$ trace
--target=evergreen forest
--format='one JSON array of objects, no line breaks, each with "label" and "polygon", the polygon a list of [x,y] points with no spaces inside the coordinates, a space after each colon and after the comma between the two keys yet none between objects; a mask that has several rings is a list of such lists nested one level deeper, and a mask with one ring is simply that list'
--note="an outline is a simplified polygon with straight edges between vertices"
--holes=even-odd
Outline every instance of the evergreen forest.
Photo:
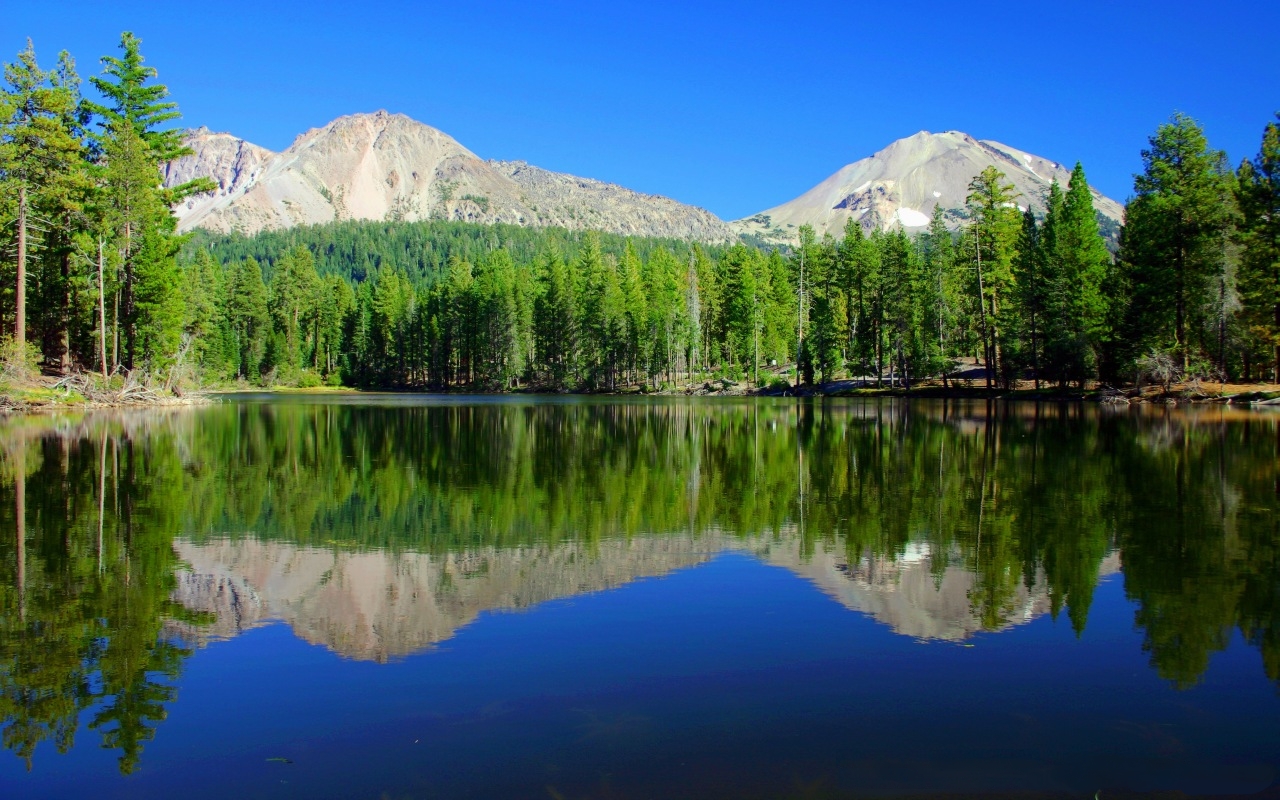
[{"label": "evergreen forest", "polygon": [[1215,380],[1280,382],[1280,115],[1263,126],[1259,152],[1233,168],[1193,118],[1176,113],[1150,136],[1114,253],[1101,233],[1084,169],[1077,164],[1066,187],[1053,184],[1044,198],[1022,198],[994,166],[973,177],[960,231],[947,230],[940,208],[924,232],[865,230],[852,221],[837,239],[803,226],[793,247],[764,249],[742,242],[711,245],[575,231],[445,222],[343,222],[244,236],[178,235],[172,206],[215,187],[209,178],[165,186],[162,166],[186,154],[178,109],[133,35],[127,32],[85,90],[74,59],[63,51],[52,68],[41,67],[31,43],[5,69],[0,105],[0,333],[4,338],[6,383],[27,376],[80,374],[107,385],[138,376],[167,390],[227,384],[435,389],[612,391],[661,388],[707,378],[812,384],[844,378],[908,389],[926,379],[948,386],[958,372],[978,366],[986,388],[1062,386]]}]

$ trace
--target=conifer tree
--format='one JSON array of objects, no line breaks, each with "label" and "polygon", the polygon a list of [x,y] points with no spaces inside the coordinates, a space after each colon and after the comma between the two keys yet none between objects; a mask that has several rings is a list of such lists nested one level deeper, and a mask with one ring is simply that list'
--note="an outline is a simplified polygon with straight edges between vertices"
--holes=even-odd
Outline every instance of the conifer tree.
[{"label": "conifer tree", "polygon": [[59,259],[69,258],[69,237],[44,234],[64,222],[64,215],[75,205],[76,179],[81,173],[81,146],[75,135],[78,80],[68,54],[61,54],[59,69],[48,72],[40,68],[30,39],[24,52],[4,68],[5,90],[0,97],[0,188],[14,208],[15,258],[13,336],[20,348],[27,342],[27,297],[29,260],[33,251],[59,247]]},{"label": "conifer tree", "polygon": [[923,235],[923,256],[926,268],[924,277],[935,289],[934,301],[935,307],[927,312],[936,322],[938,368],[942,376],[944,388],[947,384],[948,373],[954,363],[955,356],[962,352],[963,338],[959,312],[962,304],[964,285],[953,236],[946,226],[945,213],[940,205],[935,205],[928,230]]},{"label": "conifer tree", "polygon": [[1017,196],[1013,187],[999,170],[991,166],[983,170],[970,184],[966,201],[972,220],[965,237],[965,243],[973,269],[974,295],[977,307],[978,328],[987,370],[988,389],[994,379],[1008,379],[1002,372],[1001,354],[1003,333],[1011,311],[1003,305],[1014,284],[1012,264],[1019,230],[1019,213],[1014,202]]},{"label": "conifer tree", "polygon": [[[85,102],[86,109],[101,118],[104,130],[109,131],[120,124],[127,124],[144,143],[151,159],[157,165],[191,154],[192,150],[183,143],[181,129],[160,127],[181,118],[176,103],[168,100],[169,92],[165,85],[151,82],[159,75],[154,67],[144,66],[144,59],[140,51],[141,41],[132,32],[123,32],[119,47],[123,52],[120,57],[104,56],[101,60],[105,66],[103,76],[90,77],[91,84],[107,100],[106,104]],[[173,204],[193,194],[216,189],[212,179],[201,177],[166,190],[166,204]]]},{"label": "conifer tree", "polygon": [[624,297],[626,328],[626,366],[631,380],[635,380],[635,374],[643,360],[644,346],[647,342],[647,322],[648,312],[642,277],[643,268],[633,243],[629,239],[619,265],[619,278]]},{"label": "conifer tree", "polygon": [[269,290],[272,311],[276,328],[283,336],[284,348],[280,364],[291,374],[310,361],[307,356],[314,343],[308,341],[314,318],[318,312],[320,281],[311,252],[306,247],[298,247],[283,256],[276,265]]},{"label": "conifer tree", "polygon": [[1237,195],[1242,214],[1241,237],[1244,252],[1240,267],[1240,285],[1245,314],[1254,336],[1269,349],[1273,381],[1280,384],[1280,112],[1275,120],[1269,122],[1264,130],[1259,153],[1253,161],[1243,160],[1238,172]]},{"label": "conifer tree", "polygon": [[261,377],[261,366],[266,353],[268,337],[270,333],[270,314],[267,290],[260,267],[254,259],[249,258],[242,261],[230,277],[227,295],[227,314],[235,349],[235,377],[256,381]]},{"label": "conifer tree", "polygon": [[1096,372],[1098,356],[1108,335],[1109,304],[1103,289],[1113,262],[1100,233],[1090,190],[1081,165],[1077,163],[1073,171],[1060,216],[1054,220],[1052,249],[1055,266],[1055,290],[1060,317],[1056,338],[1061,378],[1082,381]]},{"label": "conifer tree", "polygon": [[850,359],[859,374],[865,374],[874,365],[878,383],[882,365],[880,344],[882,276],[878,230],[869,241],[857,221],[850,218],[846,225],[840,248],[850,342]]},{"label": "conifer tree", "polygon": [[1126,224],[1122,236],[1120,260],[1132,293],[1123,334],[1127,344],[1129,362],[1150,350],[1169,353],[1182,372],[1186,373],[1203,352],[1191,338],[1204,327],[1206,306],[1202,303],[1216,277],[1224,270],[1223,247],[1231,216],[1232,200],[1224,154],[1210,148],[1201,127],[1193,119],[1177,113],[1149,139],[1150,147],[1142,152],[1144,172],[1135,176],[1135,196],[1126,207]]},{"label": "conifer tree", "polygon": [[534,326],[538,361],[546,367],[551,384],[555,388],[566,388],[577,369],[578,339],[578,319],[576,295],[567,266],[558,253],[553,252],[542,256],[541,278],[543,285],[534,303]]},{"label": "conifer tree", "polygon": [[[1026,340],[1025,354],[1033,370],[1035,387],[1040,389],[1043,367],[1041,356],[1044,346],[1044,334],[1046,303],[1049,291],[1046,285],[1045,267],[1048,249],[1042,238],[1042,232],[1032,211],[1029,207],[1022,215],[1022,223],[1018,240],[1014,268],[1023,334]],[[1058,190],[1055,180],[1051,185],[1051,192]],[[1045,230],[1052,224],[1047,218]]]}]

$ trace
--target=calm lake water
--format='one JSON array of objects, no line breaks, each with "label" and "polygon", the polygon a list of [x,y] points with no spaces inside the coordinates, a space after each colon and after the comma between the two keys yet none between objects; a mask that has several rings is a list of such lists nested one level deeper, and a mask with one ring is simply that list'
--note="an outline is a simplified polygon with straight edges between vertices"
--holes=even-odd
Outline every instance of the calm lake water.
[{"label": "calm lake water", "polygon": [[897,796],[937,792],[1106,794],[1111,790],[1253,793],[1276,785],[1280,769],[1280,416],[1218,408],[1114,410],[1089,406],[751,399],[737,401],[362,397],[239,398],[208,408],[0,420],[0,797],[588,798]]}]

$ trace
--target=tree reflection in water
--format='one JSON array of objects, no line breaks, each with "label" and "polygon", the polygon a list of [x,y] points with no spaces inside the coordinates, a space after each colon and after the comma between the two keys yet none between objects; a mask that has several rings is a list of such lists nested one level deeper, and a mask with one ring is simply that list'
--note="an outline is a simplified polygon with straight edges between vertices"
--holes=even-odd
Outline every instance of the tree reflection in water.
[{"label": "tree reflection in water", "polygon": [[[203,409],[9,419],[0,434],[0,529],[15,532],[0,543],[0,704],[4,745],[29,764],[41,741],[65,753],[73,744],[82,713],[129,774],[176,696],[176,678],[213,616],[177,602],[178,549],[241,542],[321,550],[430,557],[454,570],[469,558],[538,548],[562,555],[547,562],[548,575],[584,559],[610,559],[608,542],[693,537],[704,543],[743,542],[756,552],[792,553],[795,570],[824,559],[851,578],[925,561],[937,587],[958,569],[966,575],[966,602],[975,628],[998,630],[1025,616],[1028,596],[1037,593],[1083,633],[1101,567],[1118,550],[1152,667],[1178,688],[1194,685],[1237,628],[1262,654],[1268,677],[1280,682],[1280,428],[1275,417],[1213,409],[1110,412],[1077,405],[914,403],[879,401],[452,401],[391,403],[231,403]],[[627,575],[662,572],[648,562],[621,570]]]}]

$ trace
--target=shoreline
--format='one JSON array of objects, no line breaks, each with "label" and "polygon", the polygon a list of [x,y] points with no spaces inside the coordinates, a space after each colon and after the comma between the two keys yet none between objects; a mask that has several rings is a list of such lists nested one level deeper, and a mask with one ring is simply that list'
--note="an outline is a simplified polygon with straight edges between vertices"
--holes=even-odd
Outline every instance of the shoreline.
[{"label": "shoreline", "polygon": [[1115,406],[1142,405],[1206,405],[1219,404],[1280,410],[1280,385],[1256,384],[1170,387],[1167,392],[1160,387],[1116,389],[1104,388],[1062,390],[1043,388],[990,389],[978,386],[943,386],[929,382],[910,389],[866,386],[863,381],[840,380],[812,386],[752,388],[723,378],[654,391],[635,386],[613,391],[572,391],[522,387],[514,390],[495,391],[472,388],[428,389],[424,388],[292,387],[218,387],[162,396],[86,397],[72,389],[38,386],[0,392],[0,415],[65,411],[190,407],[213,404],[228,396],[243,395],[315,396],[412,395],[450,397],[474,396],[591,397],[751,397],[900,399],[1058,403],[1092,403]]}]

